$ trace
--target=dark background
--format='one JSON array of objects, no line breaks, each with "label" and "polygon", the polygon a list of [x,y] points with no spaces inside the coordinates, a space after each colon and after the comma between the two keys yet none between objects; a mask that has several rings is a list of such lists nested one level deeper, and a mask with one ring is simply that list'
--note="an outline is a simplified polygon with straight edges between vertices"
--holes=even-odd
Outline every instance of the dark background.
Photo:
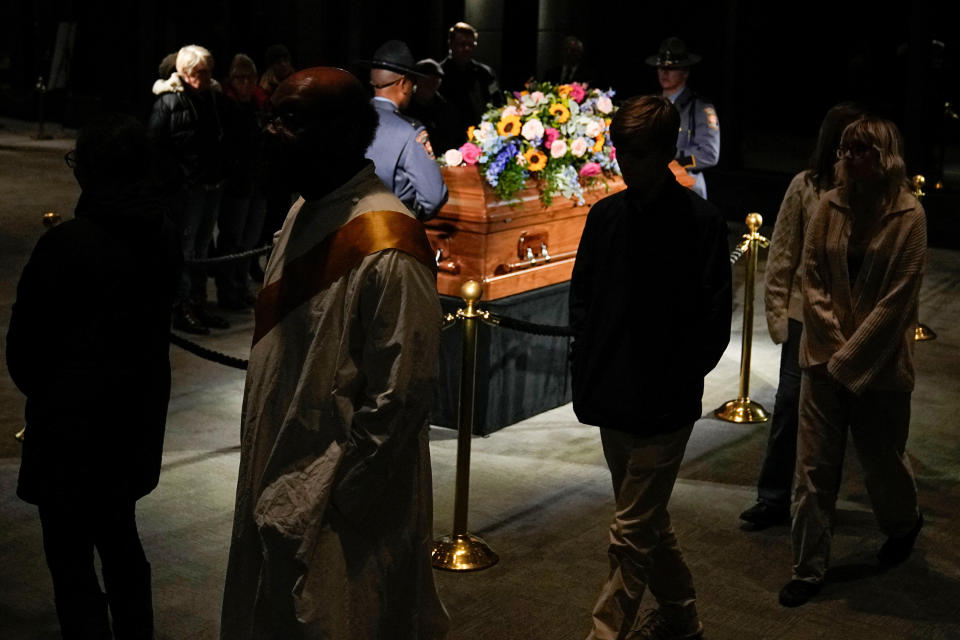
[{"label": "dark background", "polygon": [[693,68],[689,84],[716,104],[723,132],[720,165],[707,173],[711,199],[736,219],[755,209],[773,218],[789,176],[803,168],[825,110],[841,100],[855,100],[898,123],[906,136],[908,171],[927,175],[931,236],[948,247],[957,243],[956,201],[960,196],[960,122],[945,115],[944,103],[960,99],[957,60],[960,28],[944,2],[926,0],[904,3],[895,12],[874,1],[792,3],[737,0],[666,3],[552,0],[410,0],[405,2],[294,0],[141,0],[8,0],[0,6],[0,115],[37,119],[38,109],[37,78],[49,76],[59,22],[76,22],[76,39],[66,86],[50,90],[44,101],[46,119],[75,127],[100,109],[123,110],[145,118],[154,99],[150,92],[160,58],[185,44],[198,43],[211,50],[218,64],[214,75],[223,76],[234,52],[250,54],[261,66],[265,47],[280,42],[291,48],[296,68],[324,64],[349,67],[390,37],[407,41],[417,58],[446,56],[446,27],[465,18],[481,31],[477,58],[494,66],[504,89],[518,89],[524,80],[558,64],[560,43],[570,33],[585,41],[586,62],[601,71],[603,84],[616,88],[619,97],[659,91],[653,70],[643,62],[667,35],[681,36],[704,60]]}]

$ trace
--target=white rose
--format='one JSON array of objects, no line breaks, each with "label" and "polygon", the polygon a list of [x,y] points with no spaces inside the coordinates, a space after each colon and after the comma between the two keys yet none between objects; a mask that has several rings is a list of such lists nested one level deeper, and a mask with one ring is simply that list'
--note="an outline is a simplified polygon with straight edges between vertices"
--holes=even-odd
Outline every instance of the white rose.
[{"label": "white rose", "polygon": [[589,146],[587,140],[583,138],[576,138],[571,144],[571,152],[575,157],[579,157],[583,156]]},{"label": "white rose", "polygon": [[603,129],[603,125],[601,121],[595,120],[591,120],[587,126],[585,132],[588,137],[592,138],[596,138],[602,133]]},{"label": "white rose", "polygon": [[567,151],[567,145],[565,141],[561,139],[557,139],[551,144],[550,153],[553,158],[559,158],[565,155]]},{"label": "white rose", "polygon": [[477,139],[482,141],[487,139],[494,135],[495,135],[495,129],[493,124],[489,121],[485,121],[481,123],[480,128],[475,130],[474,134]]},{"label": "white rose", "polygon": [[514,105],[509,106],[505,107],[502,113],[502,118],[513,116],[517,116],[521,115],[521,111],[518,107]]},{"label": "white rose", "polygon": [[532,140],[542,138],[545,132],[545,129],[542,123],[537,119],[532,119],[524,123],[521,132],[523,137],[528,140]]},{"label": "white rose", "polygon": [[448,149],[444,154],[444,161],[446,165],[452,167],[459,166],[462,162],[463,158],[461,152],[457,149]]},{"label": "white rose", "polygon": [[542,104],[545,98],[544,94],[539,91],[535,91],[530,94],[530,96],[533,102],[532,106],[536,106]]},{"label": "white rose", "polygon": [[613,107],[612,100],[608,97],[602,94],[597,100],[597,108],[601,113],[608,114],[612,111]]}]

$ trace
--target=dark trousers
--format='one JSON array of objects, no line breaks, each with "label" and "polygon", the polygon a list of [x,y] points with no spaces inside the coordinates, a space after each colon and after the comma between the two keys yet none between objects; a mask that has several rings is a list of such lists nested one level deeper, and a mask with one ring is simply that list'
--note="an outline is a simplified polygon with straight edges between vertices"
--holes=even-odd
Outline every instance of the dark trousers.
[{"label": "dark trousers", "polygon": [[[266,210],[266,200],[259,188],[254,188],[252,193],[240,196],[228,194],[223,195],[218,221],[217,252],[220,256],[240,253],[256,247],[262,232]],[[243,258],[218,265],[216,279],[218,302],[230,304],[241,304],[249,293],[248,288],[251,258]]]},{"label": "dark trousers", "polygon": [[801,373],[798,360],[799,346],[803,324],[796,320],[788,319],[788,338],[782,346],[778,385],[766,452],[758,482],[758,501],[786,510],[791,504],[791,488],[796,460],[799,399],[800,395]]},{"label": "dark trousers", "polygon": [[[218,216],[222,195],[222,185],[194,185],[185,188],[181,194],[180,210],[177,222],[181,236],[181,248],[185,260],[201,260],[207,258]],[[184,267],[178,292],[179,302],[184,303],[190,301],[202,303],[206,300],[207,267],[202,264],[189,264]]]},{"label": "dark trousers", "polygon": [[[153,637],[153,617],[150,578],[150,566],[146,559],[136,526],[134,501],[99,504],[82,501],[64,501],[39,505],[45,555],[52,579],[57,613],[64,640],[149,639]],[[102,593],[94,565],[94,548],[100,557],[106,596]],[[113,637],[108,620],[108,607],[113,620]]]}]

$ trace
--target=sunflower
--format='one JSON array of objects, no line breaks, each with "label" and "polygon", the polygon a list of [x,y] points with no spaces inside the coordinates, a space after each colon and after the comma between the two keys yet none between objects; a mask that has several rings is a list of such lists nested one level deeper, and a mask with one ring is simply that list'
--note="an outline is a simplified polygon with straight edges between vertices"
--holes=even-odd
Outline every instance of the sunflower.
[{"label": "sunflower", "polygon": [[472,141],[474,136],[474,134],[476,127],[474,126],[469,126],[467,130],[467,137],[468,141]]},{"label": "sunflower", "polygon": [[571,114],[567,107],[560,103],[555,103],[549,107],[549,111],[550,115],[554,116],[558,124],[562,124],[569,120]]},{"label": "sunflower", "polygon": [[531,148],[523,155],[527,163],[527,169],[532,172],[536,172],[541,170],[546,166],[548,158],[546,154],[536,149]]},{"label": "sunflower", "polygon": [[605,136],[602,134],[597,137],[597,138],[592,150],[594,153],[598,153],[602,151],[605,141]]},{"label": "sunflower", "polygon": [[522,126],[521,117],[514,115],[502,117],[497,126],[498,135],[505,137],[509,137],[517,135],[520,131]]},{"label": "sunflower", "polygon": [[572,90],[572,86],[569,84],[563,84],[565,85],[560,85],[556,87],[556,93],[562,97],[567,97]]}]

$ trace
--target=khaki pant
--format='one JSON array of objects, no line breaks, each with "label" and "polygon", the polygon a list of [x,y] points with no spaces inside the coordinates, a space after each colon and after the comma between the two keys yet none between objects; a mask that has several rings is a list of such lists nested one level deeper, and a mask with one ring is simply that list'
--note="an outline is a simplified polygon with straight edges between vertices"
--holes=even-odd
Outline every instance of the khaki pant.
[{"label": "khaki pant", "polygon": [[679,628],[698,628],[692,577],[684,561],[671,525],[667,507],[693,424],[674,432],[650,437],[640,437],[610,429],[600,429],[603,449],[612,477],[616,507],[614,519],[611,525],[609,550],[610,573],[592,613],[594,626],[588,640],[622,640],[633,625],[644,590],[648,585],[663,614]]},{"label": "khaki pant", "polygon": [[793,508],[792,536],[794,559],[794,578],[812,582],[822,582],[827,571],[835,513],[848,427],[864,473],[866,488],[880,528],[887,536],[899,537],[907,534],[915,524],[919,514],[916,483],[905,450],[910,418],[910,392],[884,391],[867,391],[857,397],[827,375],[822,367],[803,370],[801,383],[797,459]]}]

